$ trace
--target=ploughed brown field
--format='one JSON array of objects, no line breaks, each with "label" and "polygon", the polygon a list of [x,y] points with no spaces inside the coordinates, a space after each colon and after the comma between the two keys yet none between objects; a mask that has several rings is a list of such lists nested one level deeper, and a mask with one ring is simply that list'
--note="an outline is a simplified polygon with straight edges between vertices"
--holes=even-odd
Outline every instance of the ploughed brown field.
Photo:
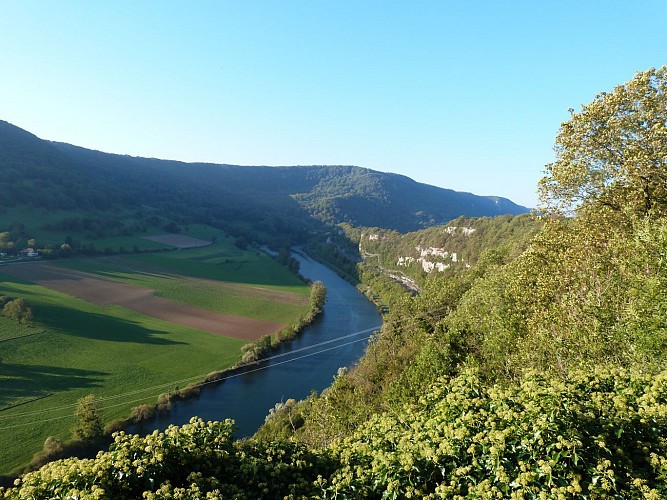
[{"label": "ploughed brown field", "polygon": [[81,299],[99,305],[118,305],[145,315],[211,333],[252,341],[264,335],[273,333],[286,325],[271,322],[210,311],[155,296],[150,289],[121,283],[88,273],[68,269],[40,262],[31,262],[4,266],[1,272]]}]

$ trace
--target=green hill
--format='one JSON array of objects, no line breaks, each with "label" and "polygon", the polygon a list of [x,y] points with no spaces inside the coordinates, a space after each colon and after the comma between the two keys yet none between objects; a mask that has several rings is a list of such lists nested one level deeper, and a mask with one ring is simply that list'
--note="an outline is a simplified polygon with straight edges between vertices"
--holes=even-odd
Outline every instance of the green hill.
[{"label": "green hill", "polygon": [[460,217],[451,221],[447,224],[404,234],[394,231],[378,228],[349,229],[347,233],[350,238],[359,244],[359,248],[368,265],[378,264],[384,269],[395,270],[408,275],[419,282],[423,282],[428,274],[444,273],[449,276],[475,265],[485,250],[505,248],[515,255],[521,252],[540,228],[541,222],[528,214],[518,216],[505,216],[477,218]]},{"label": "green hill", "polygon": [[[145,226],[158,212],[161,217],[180,225],[202,223],[223,229],[236,236],[240,235],[266,241],[278,235],[286,241],[303,241],[307,235],[327,225],[345,222],[355,225],[382,227],[407,231],[442,223],[459,216],[489,216],[524,213],[528,210],[502,198],[478,196],[421,184],[403,176],[383,173],[352,166],[254,167],[179,162],[102,153],[67,144],[45,141],[6,122],[0,122],[0,188],[4,194],[2,208],[8,217],[38,211],[74,211],[89,218],[108,219],[110,213],[125,212],[124,220],[132,219]],[[34,232],[41,230],[28,220],[20,220]],[[50,227],[63,227],[62,221],[51,220]],[[73,217],[70,213],[62,216],[63,220]]]}]

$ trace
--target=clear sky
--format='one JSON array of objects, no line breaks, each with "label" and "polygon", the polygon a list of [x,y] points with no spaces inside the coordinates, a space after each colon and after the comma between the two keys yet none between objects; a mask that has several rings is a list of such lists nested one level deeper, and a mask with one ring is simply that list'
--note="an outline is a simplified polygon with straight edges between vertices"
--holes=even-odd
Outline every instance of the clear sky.
[{"label": "clear sky", "polygon": [[170,159],[248,165],[354,165],[407,175],[418,181],[482,195],[499,195],[528,206],[536,205],[535,185],[553,156],[552,144],[561,122],[568,118],[568,108],[578,109],[598,94],[632,78],[637,71],[667,64],[667,1],[566,0],[562,1],[295,0],[137,1],[0,0],[0,118],[44,138],[115,153]]}]

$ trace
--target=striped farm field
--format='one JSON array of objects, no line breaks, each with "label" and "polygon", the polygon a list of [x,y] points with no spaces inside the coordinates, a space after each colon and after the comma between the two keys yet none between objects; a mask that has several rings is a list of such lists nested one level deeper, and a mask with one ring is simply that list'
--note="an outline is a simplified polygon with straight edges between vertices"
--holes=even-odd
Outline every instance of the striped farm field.
[{"label": "striped farm field", "polygon": [[[196,296],[186,295],[189,304],[159,297],[149,288],[121,282],[95,274],[87,273],[40,262],[31,262],[8,266],[5,273],[69,295],[77,297],[91,303],[103,306],[113,305],[120,306],[150,317],[216,334],[252,341],[264,335],[269,335],[281,328],[284,324],[231,314],[220,313],[206,308],[199,307]],[[182,277],[183,285],[196,290],[196,284],[189,283],[188,277]]]}]

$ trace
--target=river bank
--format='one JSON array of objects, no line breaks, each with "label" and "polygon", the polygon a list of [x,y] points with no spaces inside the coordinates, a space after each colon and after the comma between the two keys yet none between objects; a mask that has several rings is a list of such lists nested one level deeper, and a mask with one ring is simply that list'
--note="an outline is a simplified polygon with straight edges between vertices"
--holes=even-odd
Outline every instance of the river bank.
[{"label": "river bank", "polygon": [[[57,446],[46,446],[33,456],[29,466],[33,468],[52,460],[72,455],[85,456],[93,456],[99,448],[107,445],[113,432],[121,430],[133,432],[144,428],[140,426],[134,426],[135,422],[149,420],[158,412],[168,412],[172,407],[182,403],[184,399],[195,397],[197,393],[201,391],[201,387],[220,383],[223,379],[238,377],[244,373],[264,370],[267,362],[251,363],[246,366],[237,366],[232,369],[221,372],[212,371],[207,376],[205,371],[196,378],[191,378],[192,383],[186,380],[178,387],[171,385],[162,389],[163,393],[157,400],[153,396],[153,402],[142,404],[133,408],[125,414],[107,424],[102,435],[94,442],[86,443],[75,440],[58,441]],[[290,333],[294,334],[312,319],[316,318],[323,305],[324,297],[324,287],[320,286],[320,293],[311,293],[311,309],[290,326]],[[270,362],[276,363],[285,361],[285,349],[280,345],[269,345],[267,356],[274,359]],[[281,332],[280,338],[268,340],[287,340],[288,334]],[[306,275],[305,279],[311,282],[316,280]],[[269,409],[261,409],[262,416],[267,413]],[[244,350],[245,355],[250,351]]]},{"label": "river bank", "polygon": [[236,420],[237,437],[250,436],[260,427],[269,411],[275,404],[288,399],[304,399],[314,390],[319,392],[330,385],[339,368],[352,366],[363,354],[367,343],[374,330],[379,329],[382,320],[375,306],[355,287],[340,277],[332,270],[303,254],[295,254],[300,264],[300,273],[308,280],[322,282],[327,290],[327,299],[320,318],[289,343],[281,345],[267,358],[251,366],[240,368],[219,383],[202,386],[198,397],[187,401],[175,401],[170,406],[169,412],[158,415],[156,419],[129,430],[144,434],[163,429],[172,424],[179,425],[187,423],[193,415],[207,420],[222,420],[229,418]]}]

